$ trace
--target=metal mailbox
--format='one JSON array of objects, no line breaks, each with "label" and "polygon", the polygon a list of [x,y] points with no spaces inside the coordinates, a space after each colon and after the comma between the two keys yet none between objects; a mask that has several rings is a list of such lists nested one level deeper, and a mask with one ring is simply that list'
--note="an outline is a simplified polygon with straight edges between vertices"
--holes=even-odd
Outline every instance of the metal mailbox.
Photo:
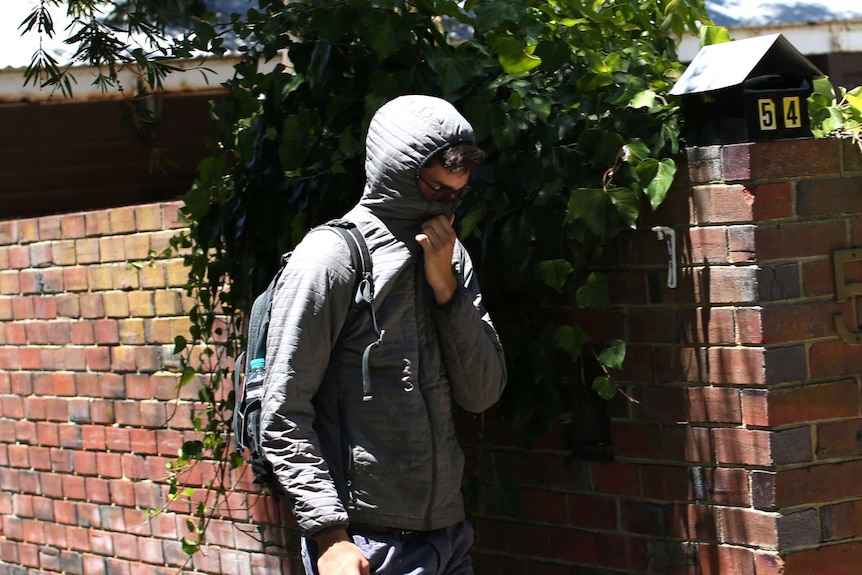
[{"label": "metal mailbox", "polygon": [[811,137],[807,100],[813,90],[813,79],[824,75],[780,33],[708,46],[701,49],[671,91],[671,95],[680,96],[686,144],[695,146],[804,137]]}]

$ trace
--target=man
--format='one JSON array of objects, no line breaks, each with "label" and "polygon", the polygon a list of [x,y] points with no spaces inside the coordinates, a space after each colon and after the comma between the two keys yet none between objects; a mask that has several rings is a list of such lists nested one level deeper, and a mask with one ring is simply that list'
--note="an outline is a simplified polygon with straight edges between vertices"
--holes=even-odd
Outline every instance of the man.
[{"label": "man", "polygon": [[[322,575],[420,573],[472,574],[468,550],[473,541],[459,492],[464,460],[453,428],[452,399],[471,412],[481,412],[499,400],[507,377],[500,342],[484,306],[470,259],[452,227],[454,210],[473,169],[485,156],[475,145],[472,127],[447,101],[427,96],[403,96],[386,103],[372,118],[366,142],[366,185],[359,203],[344,217],[358,226],[366,240],[373,262],[374,314],[357,312],[345,323],[353,298],[356,278],[347,244],[339,235],[321,230],[310,234],[296,248],[280,280],[274,297],[268,341],[266,390],[261,419],[264,452],[293,503],[294,514],[303,533],[303,559],[307,572]],[[370,397],[363,393],[363,353],[369,363]]]}]

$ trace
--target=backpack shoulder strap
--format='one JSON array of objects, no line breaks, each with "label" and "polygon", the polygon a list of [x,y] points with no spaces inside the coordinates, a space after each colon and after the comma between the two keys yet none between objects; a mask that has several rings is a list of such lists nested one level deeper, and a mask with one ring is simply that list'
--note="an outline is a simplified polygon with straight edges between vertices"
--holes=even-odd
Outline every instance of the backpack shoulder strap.
[{"label": "backpack shoulder strap", "polygon": [[354,223],[344,219],[336,219],[323,224],[344,238],[351,252],[351,260],[357,273],[354,304],[359,306],[372,303],[373,293],[372,260],[366,243],[362,234]]},{"label": "backpack shoulder strap", "polygon": [[[355,308],[367,307],[371,315],[373,327],[377,336],[376,340],[367,346],[363,353],[362,362],[363,401],[372,400],[370,370],[370,352],[381,343],[385,331],[379,328],[373,303],[374,291],[371,256],[364,238],[354,223],[344,219],[337,219],[324,224],[344,237],[351,252],[351,258],[357,273],[355,294],[353,303]],[[337,348],[341,345],[343,330],[338,339]]]}]

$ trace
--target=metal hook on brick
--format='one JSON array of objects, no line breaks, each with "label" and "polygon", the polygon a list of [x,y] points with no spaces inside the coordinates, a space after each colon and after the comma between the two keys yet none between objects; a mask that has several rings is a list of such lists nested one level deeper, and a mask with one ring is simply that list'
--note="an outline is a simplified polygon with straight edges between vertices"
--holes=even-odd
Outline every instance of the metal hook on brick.
[{"label": "metal hook on brick", "polygon": [[667,284],[669,288],[677,288],[677,270],[676,251],[675,230],[666,226],[654,226],[651,230],[657,232],[658,240],[665,240],[667,244],[668,256],[668,275]]}]

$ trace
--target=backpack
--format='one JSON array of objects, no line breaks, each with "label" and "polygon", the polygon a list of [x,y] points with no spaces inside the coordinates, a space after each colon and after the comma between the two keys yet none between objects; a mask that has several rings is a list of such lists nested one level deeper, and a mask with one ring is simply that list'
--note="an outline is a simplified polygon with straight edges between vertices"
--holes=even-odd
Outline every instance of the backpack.
[{"label": "backpack", "polygon": [[[264,458],[261,447],[260,422],[263,394],[264,375],[267,337],[274,290],[292,252],[288,252],[282,256],[281,266],[264,292],[255,298],[249,316],[249,324],[245,350],[237,356],[233,380],[235,403],[233,418],[236,451],[242,455],[248,450],[247,459],[251,464],[256,483],[267,489],[278,500],[283,493],[270,463]],[[371,399],[370,379],[367,356],[372,348],[379,344],[382,334],[378,328],[373,306],[372,261],[365,241],[355,224],[346,220],[341,219],[330,221],[314,229],[329,230],[342,236],[349,246],[353,267],[356,271],[355,292],[353,304],[348,315],[347,322],[359,308],[369,308],[374,328],[378,335],[378,340],[370,345],[363,356],[363,400]],[[337,357],[343,333],[343,328],[331,355],[332,359]]]}]

